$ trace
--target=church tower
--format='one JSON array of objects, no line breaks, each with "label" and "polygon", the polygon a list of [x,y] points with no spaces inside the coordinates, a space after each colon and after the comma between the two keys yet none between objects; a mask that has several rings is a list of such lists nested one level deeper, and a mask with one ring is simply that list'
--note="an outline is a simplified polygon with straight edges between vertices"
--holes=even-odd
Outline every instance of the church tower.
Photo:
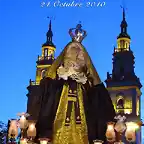
[{"label": "church tower", "polygon": [[41,79],[45,76],[46,72],[47,71],[49,66],[51,66],[52,62],[53,64],[54,59],[54,55],[56,47],[55,46],[53,43],[52,39],[53,35],[51,27],[51,21],[50,19],[49,29],[46,35],[47,39],[45,43],[42,46],[42,55],[40,56],[38,56],[37,64],[36,77],[36,84],[39,84]]},{"label": "church tower", "polygon": [[[117,47],[114,47],[113,58],[113,65],[112,74],[107,73],[106,85],[111,97],[116,113],[119,114],[119,113],[125,115],[128,121],[140,121],[141,119],[141,112],[140,108],[141,102],[141,93],[140,89],[142,86],[139,79],[136,75],[134,71],[134,60],[135,58],[133,53],[130,47],[131,39],[127,31],[127,27],[128,25],[126,21],[125,15],[125,11],[123,8],[123,16],[122,21],[120,26],[121,30],[121,31],[117,38]],[[141,129],[137,134],[137,142],[141,140]]]},{"label": "church tower", "polygon": [[36,61],[37,65],[36,66],[36,80],[34,81],[30,80],[29,85],[27,88],[28,90],[27,98],[28,96],[27,107],[27,111],[31,116],[28,118],[31,120],[37,120],[38,112],[39,114],[40,102],[41,96],[40,91],[40,87],[39,85],[41,80],[44,78],[47,71],[49,67],[50,67],[54,60],[54,56],[56,47],[53,43],[52,38],[53,38],[52,27],[51,21],[50,19],[49,27],[48,31],[46,35],[46,41],[42,46],[42,55],[40,56],[38,56],[38,60]]}]

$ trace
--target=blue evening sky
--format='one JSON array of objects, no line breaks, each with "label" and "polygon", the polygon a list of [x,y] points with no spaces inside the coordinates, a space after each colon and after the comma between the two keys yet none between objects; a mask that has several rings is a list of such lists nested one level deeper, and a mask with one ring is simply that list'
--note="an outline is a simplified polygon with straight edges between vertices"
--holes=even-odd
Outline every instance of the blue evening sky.
[{"label": "blue evening sky", "polygon": [[[29,79],[35,80],[36,70],[36,65],[37,55],[41,53],[41,46],[46,40],[46,33],[48,29],[49,20],[45,17],[49,16],[53,16],[56,18],[52,22],[52,28],[54,36],[53,39],[55,45],[57,46],[56,51],[56,57],[64,47],[70,40],[68,33],[68,29],[75,26],[80,20],[82,22],[83,28],[87,30],[88,34],[87,38],[85,39],[83,43],[87,49],[100,76],[103,81],[106,79],[106,73],[107,71],[111,72],[112,68],[112,60],[113,46],[116,45],[116,38],[120,31],[120,23],[122,19],[122,10],[119,6],[122,4],[122,0],[105,0],[106,4],[104,7],[95,7],[87,8],[84,6],[81,8],[61,8],[50,6],[52,7],[41,7],[40,4],[42,2],[47,2],[49,1],[31,0],[0,0],[0,81],[0,120],[2,120],[6,123],[9,118],[15,118],[17,113],[17,112],[21,112],[26,111],[27,99],[26,95],[28,90],[26,88],[29,84]],[[125,4],[127,8],[126,15],[127,21],[129,26],[128,31],[132,39],[131,46],[135,56],[136,67],[135,71],[137,75],[140,79],[142,84],[144,85],[144,67],[143,69],[144,53],[143,39],[144,31],[144,20],[143,16],[144,12],[144,0],[131,0],[127,1],[125,0]],[[83,4],[89,0],[75,0],[75,2],[83,2]],[[144,103],[142,102],[142,111],[144,111]],[[68,2],[72,2],[69,0],[64,0]],[[51,0],[52,2],[57,1],[55,0]],[[95,2],[100,2],[97,0],[95,0]],[[142,93],[144,90],[142,87]],[[144,100],[142,95],[142,101]]]}]

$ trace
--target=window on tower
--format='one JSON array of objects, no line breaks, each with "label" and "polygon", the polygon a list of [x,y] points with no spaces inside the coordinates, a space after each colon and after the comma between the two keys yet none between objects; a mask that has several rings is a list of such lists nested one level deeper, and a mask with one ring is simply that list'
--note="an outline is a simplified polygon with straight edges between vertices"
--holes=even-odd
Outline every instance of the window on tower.
[{"label": "window on tower", "polygon": [[123,42],[124,41],[120,41],[120,48],[122,48]]},{"label": "window on tower", "polygon": [[139,98],[138,100],[137,98],[137,106],[136,111],[138,117],[140,113],[140,111]]},{"label": "window on tower", "polygon": [[47,57],[48,55],[48,49],[46,47],[44,50],[44,56]]},{"label": "window on tower", "polygon": [[48,55],[49,59],[51,59],[53,55],[52,56],[53,52],[52,50],[49,50]]},{"label": "window on tower", "polygon": [[124,99],[123,98],[119,98],[117,101],[117,108],[123,109],[124,107]]},{"label": "window on tower", "polygon": [[120,44],[118,44],[118,48],[120,48]]},{"label": "window on tower", "polygon": [[46,70],[42,70],[41,74],[41,78],[44,78],[46,74]]},{"label": "window on tower", "polygon": [[120,42],[120,48],[125,48],[125,44],[124,46],[125,42],[126,41],[122,40]]},{"label": "window on tower", "polygon": [[121,93],[120,93],[116,95],[116,109],[117,113],[123,113],[124,111],[124,102],[125,104],[124,99],[124,95]]},{"label": "window on tower", "polygon": [[125,28],[123,28],[123,32],[125,32]]},{"label": "window on tower", "polygon": [[123,115],[124,111],[124,99],[125,98],[121,97],[117,99],[116,106],[116,112],[120,114],[122,113]]},{"label": "window on tower", "polygon": [[126,48],[128,48],[128,43],[126,41]]}]

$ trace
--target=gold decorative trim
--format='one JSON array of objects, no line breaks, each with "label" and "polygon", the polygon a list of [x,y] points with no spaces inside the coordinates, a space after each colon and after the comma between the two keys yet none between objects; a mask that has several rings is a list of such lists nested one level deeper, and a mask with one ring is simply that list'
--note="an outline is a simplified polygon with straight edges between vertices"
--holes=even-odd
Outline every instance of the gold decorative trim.
[{"label": "gold decorative trim", "polygon": [[67,95],[72,96],[77,96],[77,95],[73,93],[70,93]]},{"label": "gold decorative trim", "polygon": [[71,101],[76,102],[77,100],[77,98],[75,97],[68,97],[68,101]]},{"label": "gold decorative trim", "polygon": [[43,46],[42,49],[43,49],[47,48],[51,50],[55,50],[57,48],[50,46]]},{"label": "gold decorative trim", "polygon": [[[81,121],[76,121],[75,113],[75,109],[74,102],[72,103],[72,107],[71,116],[68,120],[66,116],[66,115],[68,103],[68,97],[69,87],[66,83],[63,87],[62,93],[60,99],[59,105],[57,111],[54,123],[53,141],[51,142],[54,144],[66,144],[70,143],[74,144],[78,143],[79,144],[88,144],[87,127],[85,115],[84,111],[83,98],[83,94],[82,89],[80,84],[78,84],[77,88],[79,105],[80,107],[80,113]],[[71,121],[66,121],[69,120]]]},{"label": "gold decorative trim", "polygon": [[52,66],[50,65],[38,65],[35,67],[40,68],[46,68]]},{"label": "gold decorative trim", "polygon": [[107,90],[109,91],[110,90],[114,91],[115,90],[123,90],[132,89],[136,89],[138,96],[141,96],[142,94],[142,93],[138,87],[136,86],[123,86],[119,87],[108,87]]},{"label": "gold decorative trim", "polygon": [[122,40],[124,40],[129,42],[132,41],[128,38],[123,38],[125,37],[122,38],[118,38],[117,41],[118,42]]}]

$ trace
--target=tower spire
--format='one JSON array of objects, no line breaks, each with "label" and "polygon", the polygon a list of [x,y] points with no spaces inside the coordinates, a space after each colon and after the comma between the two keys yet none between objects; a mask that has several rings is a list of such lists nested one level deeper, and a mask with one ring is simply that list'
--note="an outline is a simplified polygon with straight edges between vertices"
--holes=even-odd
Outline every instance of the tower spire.
[{"label": "tower spire", "polygon": [[52,39],[53,35],[52,30],[51,26],[52,28],[51,24],[51,20],[50,19],[49,28],[49,29],[46,35],[47,37],[47,41],[48,43],[52,43]]},{"label": "tower spire", "polygon": [[[52,38],[53,38],[52,25],[51,18],[50,20],[47,33],[46,34],[46,42],[42,45],[45,46],[51,46],[55,47],[55,45],[53,43]],[[47,18],[49,18],[48,16]]]},{"label": "tower spire", "polygon": [[133,81],[138,87],[142,87],[141,86],[140,82],[135,74],[134,67],[134,62],[135,64],[134,58],[135,58],[131,49],[130,48],[130,41],[131,41],[130,37],[127,33],[127,25],[125,13],[125,8],[123,7],[121,7],[123,11],[122,12],[122,19],[120,27],[121,27],[121,31],[118,37],[117,38],[117,46],[118,47],[114,48],[113,59],[113,68],[111,77],[109,77],[109,75],[107,80],[109,84],[110,80],[112,82],[120,82],[121,84],[121,81]]},{"label": "tower spire", "polygon": [[117,38],[125,38],[123,37],[128,38],[130,39],[130,37],[127,33],[127,29],[128,25],[126,19],[125,8],[121,6],[122,10],[123,10],[122,15],[122,19],[120,27],[121,27],[121,32]]},{"label": "tower spire", "polygon": [[125,9],[123,7],[123,18],[121,24],[121,33],[127,33],[127,24],[125,16]]},{"label": "tower spire", "polygon": [[125,10],[123,6],[123,22],[125,19]]},{"label": "tower spire", "polygon": [[51,19],[49,25],[49,30],[51,30]]}]

